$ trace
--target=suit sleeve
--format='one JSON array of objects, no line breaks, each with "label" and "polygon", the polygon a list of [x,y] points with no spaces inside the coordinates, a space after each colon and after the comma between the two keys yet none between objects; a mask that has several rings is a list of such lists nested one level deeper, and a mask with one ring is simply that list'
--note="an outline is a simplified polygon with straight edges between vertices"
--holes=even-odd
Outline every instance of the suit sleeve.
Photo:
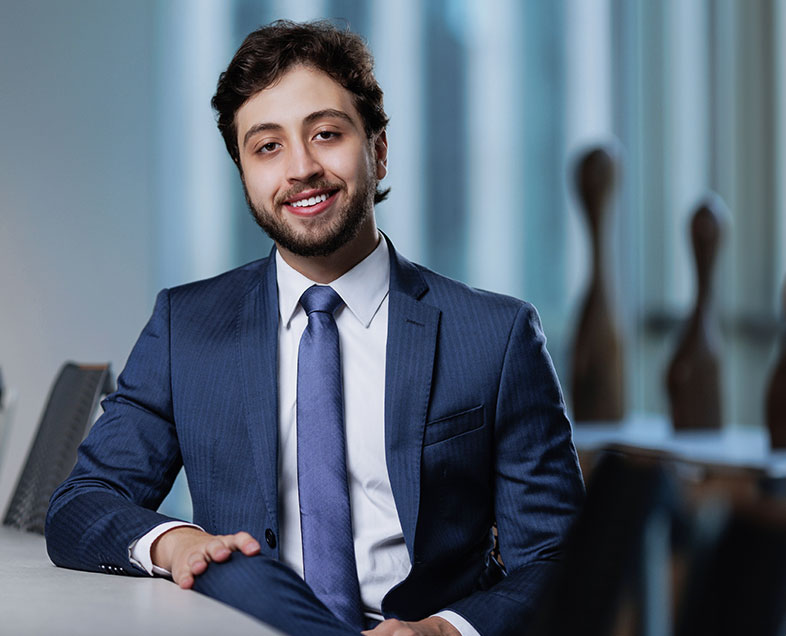
[{"label": "suit sleeve", "polygon": [[447,608],[461,614],[482,634],[525,634],[535,615],[537,601],[558,558],[567,532],[583,500],[584,488],[559,383],[545,345],[545,339],[537,313],[531,305],[526,304],[518,311],[509,339],[500,380],[495,421],[494,505],[501,553],[508,575],[488,591],[479,591]]},{"label": "suit sleeve", "polygon": [[173,417],[170,369],[170,319],[168,290],[164,290],[158,295],[152,316],[139,338],[118,381],[118,390],[102,402],[104,412],[80,447],[76,466],[63,484],[52,494],[45,529],[48,554],[56,565],[83,570],[140,575],[147,574],[129,561],[129,545],[157,525],[172,519],[154,512],[168,492],[182,464]]}]

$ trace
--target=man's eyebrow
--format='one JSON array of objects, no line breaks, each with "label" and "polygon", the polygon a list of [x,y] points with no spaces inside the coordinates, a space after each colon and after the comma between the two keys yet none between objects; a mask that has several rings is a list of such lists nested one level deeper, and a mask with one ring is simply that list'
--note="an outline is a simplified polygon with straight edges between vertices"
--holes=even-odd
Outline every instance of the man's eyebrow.
[{"label": "man's eyebrow", "polygon": [[254,125],[245,133],[243,141],[244,148],[248,143],[251,137],[256,134],[260,132],[270,130],[279,131],[282,129],[281,125],[273,123],[258,123]]},{"label": "man's eyebrow", "polygon": [[312,124],[316,121],[321,119],[336,118],[343,120],[354,127],[356,127],[355,123],[349,115],[343,111],[336,109],[322,109],[324,110],[317,111],[310,114],[304,118],[304,123],[308,124]]}]

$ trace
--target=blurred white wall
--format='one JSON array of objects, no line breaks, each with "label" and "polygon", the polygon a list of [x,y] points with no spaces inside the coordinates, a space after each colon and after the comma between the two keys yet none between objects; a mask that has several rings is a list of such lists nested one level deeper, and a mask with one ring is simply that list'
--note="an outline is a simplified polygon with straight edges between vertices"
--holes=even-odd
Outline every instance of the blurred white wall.
[{"label": "blurred white wall", "polygon": [[49,387],[60,364],[67,359],[88,362],[110,361],[117,374],[152,308],[154,271],[152,165],[153,89],[150,70],[154,36],[153,2],[56,1],[32,0],[28,2],[0,1],[0,184],[0,364],[6,384],[18,392],[17,408],[0,469],[0,512],[4,512],[35,429]]},{"label": "blurred white wall", "polygon": [[0,0],[0,369],[20,397],[12,432],[0,455],[0,513],[6,505],[56,369],[64,360],[111,361],[117,373],[147,318],[157,289],[210,275],[265,254],[269,247],[247,214],[237,176],[215,128],[209,102],[219,72],[250,29],[276,18],[332,17],[369,37],[390,116],[390,200],[379,207],[379,222],[405,254],[445,274],[531,300],[540,310],[558,371],[567,378],[575,308],[587,274],[586,232],[573,194],[572,155],[588,142],[621,140],[623,169],[610,230],[610,278],[628,340],[631,410],[666,413],[663,375],[681,321],[693,304],[693,265],[685,228],[693,199],[710,187],[725,197],[734,218],[719,259],[718,306],[732,333],[724,354],[729,422],[761,424],[761,395],[775,336],[774,308],[785,270],[784,119],[783,2],[603,0],[408,0],[396,3],[353,0]]}]

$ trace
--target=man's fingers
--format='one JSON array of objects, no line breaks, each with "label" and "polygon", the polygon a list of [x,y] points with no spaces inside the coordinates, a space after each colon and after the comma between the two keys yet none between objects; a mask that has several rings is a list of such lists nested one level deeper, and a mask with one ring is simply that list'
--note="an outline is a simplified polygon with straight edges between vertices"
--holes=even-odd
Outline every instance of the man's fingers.
[{"label": "man's fingers", "polygon": [[[459,634],[448,622],[443,619],[436,617],[430,617],[420,621],[410,622],[400,621],[396,619],[388,619],[378,624],[374,629],[362,632],[363,636],[436,636],[446,634]],[[447,631],[443,628],[448,627]]]},{"label": "man's fingers", "polygon": [[412,630],[403,622],[396,619],[388,619],[378,624],[374,629],[362,632],[362,634],[369,636],[398,636],[406,634],[413,634]]},{"label": "man's fingers", "polygon": [[172,574],[175,581],[181,588],[186,589],[192,587],[194,578],[205,571],[207,568],[207,562],[201,554],[193,554],[188,559],[178,570],[174,570]]},{"label": "man's fingers", "polygon": [[233,548],[240,551],[246,555],[253,555],[259,552],[261,548],[259,543],[253,536],[246,532],[241,531],[233,535],[229,535],[228,539],[229,539]]},{"label": "man's fingers", "polygon": [[183,576],[175,582],[183,589],[192,589],[194,582],[194,577],[189,574]]},{"label": "man's fingers", "polygon": [[362,632],[363,636],[434,636],[449,635],[460,636],[460,633],[447,621],[439,617],[432,616],[419,621],[410,622],[400,621],[396,619],[388,619],[378,624],[374,629]]},{"label": "man's fingers", "polygon": [[199,559],[192,562],[190,566],[190,574],[195,576],[201,574],[206,570],[208,565],[207,561],[203,559]]},{"label": "man's fingers", "polygon": [[172,573],[172,577],[175,583],[183,589],[189,589],[193,586],[194,580],[194,575],[191,570],[191,566],[188,564],[183,564],[183,566],[173,569]]},{"label": "man's fingers", "polygon": [[258,553],[261,549],[259,543],[249,534],[245,532],[241,532],[236,534],[219,536],[210,542],[205,547],[205,551],[208,558],[213,561],[220,562],[228,559],[232,551],[240,551],[244,554],[249,556]]},{"label": "man's fingers", "polygon": [[216,537],[205,545],[204,550],[207,559],[218,562],[226,560],[230,556],[231,552],[234,548],[231,544],[227,545],[228,543],[224,537]]},{"label": "man's fingers", "polygon": [[206,551],[199,551],[195,550],[190,553],[186,556],[185,563],[188,569],[192,571],[197,564],[201,562],[206,564],[209,558]]},{"label": "man's fingers", "polygon": [[250,556],[260,553],[261,548],[260,544],[252,538],[251,540],[246,542],[242,545],[241,550],[245,555]]},{"label": "man's fingers", "polygon": [[261,548],[260,544],[247,532],[240,532],[232,535],[212,536],[205,533],[198,535],[190,535],[186,544],[176,551],[172,561],[171,571],[173,579],[182,589],[189,589],[193,586],[195,578],[205,572],[211,562],[219,562],[226,561],[233,551],[240,551],[247,556],[251,556],[260,552]]}]

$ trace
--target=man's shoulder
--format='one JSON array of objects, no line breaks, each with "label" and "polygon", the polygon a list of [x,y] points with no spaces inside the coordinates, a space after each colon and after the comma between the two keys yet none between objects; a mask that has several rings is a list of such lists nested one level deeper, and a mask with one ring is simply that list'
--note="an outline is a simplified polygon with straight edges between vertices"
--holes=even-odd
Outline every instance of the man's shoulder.
[{"label": "man's shoulder", "polygon": [[522,311],[526,313],[536,312],[535,308],[528,302],[509,295],[473,287],[465,283],[438,273],[422,265],[413,263],[413,267],[417,269],[422,276],[428,288],[423,300],[435,305],[443,311],[454,312],[462,314],[486,314],[503,315],[513,317]]},{"label": "man's shoulder", "polygon": [[266,283],[266,275],[267,269],[275,260],[269,256],[243,265],[209,278],[191,282],[173,287],[168,290],[170,298],[177,302],[210,302],[211,300],[223,302],[228,302],[234,299],[239,300],[258,287]]}]

